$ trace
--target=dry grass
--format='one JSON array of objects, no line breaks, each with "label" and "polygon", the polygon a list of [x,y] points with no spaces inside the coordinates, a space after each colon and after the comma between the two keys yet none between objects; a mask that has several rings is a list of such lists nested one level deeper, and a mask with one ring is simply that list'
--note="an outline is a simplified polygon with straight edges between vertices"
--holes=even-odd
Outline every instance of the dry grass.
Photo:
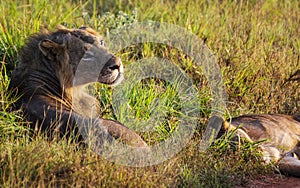
[{"label": "dry grass", "polygon": [[[213,146],[203,152],[199,152],[199,145],[201,136],[211,112],[206,106],[210,103],[211,97],[205,77],[195,69],[189,67],[189,60],[182,57],[180,53],[174,53],[164,46],[151,45],[147,44],[130,48],[119,54],[126,65],[139,58],[158,54],[163,57],[169,57],[175,61],[186,60],[186,64],[180,65],[192,78],[199,90],[199,98],[202,108],[202,115],[199,119],[199,127],[189,145],[173,158],[161,164],[143,168],[136,168],[123,166],[109,162],[87,149],[82,148],[69,140],[53,141],[49,142],[43,136],[33,137],[29,136],[28,131],[23,125],[20,112],[8,113],[7,111],[11,103],[9,95],[6,91],[11,71],[17,63],[18,50],[24,43],[27,36],[38,31],[43,25],[53,29],[58,23],[73,27],[84,25],[89,25],[105,35],[112,29],[121,29],[124,24],[129,24],[136,20],[141,21],[151,20],[175,24],[190,30],[203,40],[207,45],[218,56],[218,62],[221,67],[228,95],[228,117],[246,113],[279,113],[292,114],[299,113],[299,81],[287,81],[300,67],[300,3],[296,1],[259,1],[203,1],[199,0],[189,1],[154,0],[146,1],[137,0],[129,1],[89,1],[85,3],[81,1],[28,1],[0,0],[0,58],[1,62],[0,91],[0,185],[4,187],[82,187],[189,187],[231,187],[235,185],[244,185],[251,176],[268,172],[273,169],[262,165],[256,149],[256,145],[245,143],[238,147],[230,147],[232,143],[227,137],[223,138]],[[98,93],[103,109],[102,113],[105,117],[114,118],[111,108],[111,90],[104,87]],[[171,104],[169,109],[176,110]],[[136,110],[142,109],[137,106]]]}]

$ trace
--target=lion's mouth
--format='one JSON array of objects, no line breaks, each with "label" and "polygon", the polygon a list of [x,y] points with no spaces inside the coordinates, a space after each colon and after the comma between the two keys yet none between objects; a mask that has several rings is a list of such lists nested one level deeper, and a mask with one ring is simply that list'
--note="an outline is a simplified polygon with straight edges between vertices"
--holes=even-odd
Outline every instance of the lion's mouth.
[{"label": "lion's mouth", "polygon": [[123,81],[124,77],[124,73],[123,72],[119,72],[115,79],[110,83],[106,83],[110,86],[115,86],[119,84]]},{"label": "lion's mouth", "polygon": [[104,75],[101,75],[99,78],[99,82],[100,82],[107,85],[111,86],[115,86],[121,83],[124,78],[124,71],[122,63],[118,68],[119,69],[110,70],[108,74]]}]

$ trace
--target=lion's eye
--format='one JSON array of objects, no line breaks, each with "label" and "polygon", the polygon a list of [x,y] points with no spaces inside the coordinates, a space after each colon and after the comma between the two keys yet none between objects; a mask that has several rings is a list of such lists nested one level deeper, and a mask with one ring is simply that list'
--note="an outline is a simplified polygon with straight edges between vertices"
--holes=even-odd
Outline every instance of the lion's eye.
[{"label": "lion's eye", "polygon": [[101,46],[105,46],[105,44],[104,40],[100,40],[100,42],[99,42]]}]

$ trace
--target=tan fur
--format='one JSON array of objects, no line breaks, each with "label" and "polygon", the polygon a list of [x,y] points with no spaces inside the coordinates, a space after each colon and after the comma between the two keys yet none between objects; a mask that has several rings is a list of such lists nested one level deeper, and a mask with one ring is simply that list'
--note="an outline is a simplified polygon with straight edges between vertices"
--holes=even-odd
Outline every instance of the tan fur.
[{"label": "tan fur", "polygon": [[299,145],[300,137],[300,116],[292,116],[280,114],[264,114],[260,115],[245,115],[234,118],[224,123],[224,128],[229,131],[240,127],[237,131],[238,135],[245,138],[250,141],[259,141],[266,140],[261,143],[260,147],[262,151],[263,157],[266,162],[278,162],[281,171],[288,174],[295,176],[300,176],[300,162],[298,158],[300,153]]}]

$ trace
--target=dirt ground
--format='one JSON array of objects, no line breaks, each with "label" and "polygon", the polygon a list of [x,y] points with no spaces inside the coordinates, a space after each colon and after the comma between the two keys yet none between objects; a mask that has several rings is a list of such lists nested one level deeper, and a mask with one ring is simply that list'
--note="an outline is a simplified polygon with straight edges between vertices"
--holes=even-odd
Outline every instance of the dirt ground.
[{"label": "dirt ground", "polygon": [[279,174],[271,174],[269,175],[265,175],[261,177],[257,177],[250,180],[247,184],[248,185],[239,186],[234,187],[236,188],[300,188],[300,178],[291,177],[287,177]]}]

